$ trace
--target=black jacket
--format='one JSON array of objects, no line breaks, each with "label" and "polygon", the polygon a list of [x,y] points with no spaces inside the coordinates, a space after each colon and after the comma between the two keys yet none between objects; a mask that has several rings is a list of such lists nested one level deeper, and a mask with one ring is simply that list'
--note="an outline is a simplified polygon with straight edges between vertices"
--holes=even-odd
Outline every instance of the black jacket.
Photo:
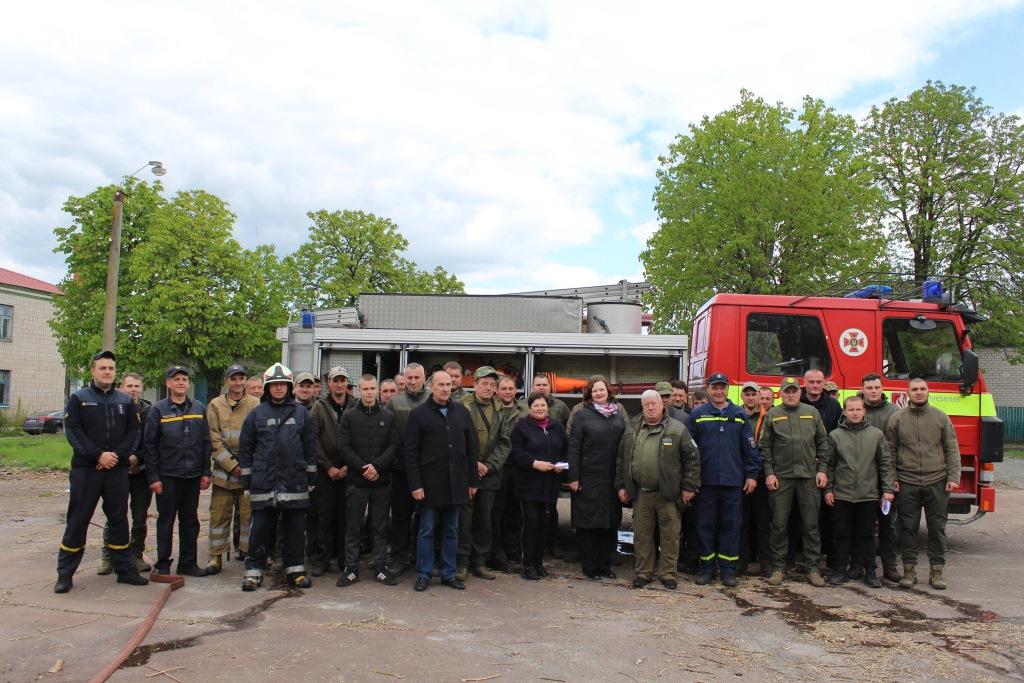
[{"label": "black jacket", "polygon": [[280,405],[266,400],[247,415],[240,434],[238,458],[243,488],[249,491],[252,509],[275,508],[306,508],[310,506],[309,487],[314,484],[316,477],[316,430],[309,412],[289,395]]},{"label": "black jacket", "polygon": [[513,427],[511,435],[512,450],[510,456],[510,461],[518,470],[515,477],[516,494],[521,500],[552,502],[557,501],[563,473],[555,472],[543,472],[533,469],[534,460],[539,460],[554,463],[565,461],[568,447],[568,438],[561,422],[552,419],[545,430],[530,417],[522,417]]},{"label": "black jacket", "polygon": [[[394,422],[394,414],[377,403],[368,408],[360,401],[356,406],[345,410],[341,420],[339,446],[348,469],[347,482],[357,486],[374,487],[390,484],[390,466],[399,450],[399,438]],[[370,482],[363,475],[363,467],[371,463],[379,474],[378,480]]]},{"label": "black jacket", "polygon": [[619,444],[624,432],[629,428],[622,410],[612,417],[606,417],[597,412],[591,403],[587,403],[576,414],[570,434],[568,453],[568,480],[580,482],[580,491],[572,494],[571,523],[574,528],[593,529],[609,529],[617,526],[621,517],[621,509],[614,486]]},{"label": "black jacket", "polygon": [[165,476],[184,478],[211,476],[211,459],[212,447],[206,415],[205,406],[199,401],[186,398],[184,404],[176,405],[168,398],[155,403],[148,412],[145,433],[146,473],[148,482],[153,483]]},{"label": "black jacket", "polygon": [[817,401],[813,402],[808,398],[805,388],[801,392],[801,402],[818,410],[827,433],[837,428],[843,412],[842,408],[837,400],[826,392],[823,392]]},{"label": "black jacket", "polygon": [[146,399],[141,399],[137,405],[140,425],[140,432],[138,442],[136,446],[135,454],[139,462],[140,471],[136,474],[145,475],[145,433],[148,416],[153,404]]},{"label": "black jacket", "polygon": [[138,409],[128,394],[113,388],[104,392],[93,383],[72,394],[66,405],[65,429],[66,437],[73,450],[71,465],[75,467],[95,467],[102,452],[109,451],[118,454],[118,466],[128,467],[128,456],[135,452],[140,430]]},{"label": "black jacket", "polygon": [[469,412],[458,401],[448,400],[446,415],[441,412],[442,407],[431,398],[409,413],[404,440],[405,463],[410,492],[422,488],[425,492],[424,504],[430,506],[458,505],[468,501],[468,488],[478,486],[478,461],[476,432]]}]

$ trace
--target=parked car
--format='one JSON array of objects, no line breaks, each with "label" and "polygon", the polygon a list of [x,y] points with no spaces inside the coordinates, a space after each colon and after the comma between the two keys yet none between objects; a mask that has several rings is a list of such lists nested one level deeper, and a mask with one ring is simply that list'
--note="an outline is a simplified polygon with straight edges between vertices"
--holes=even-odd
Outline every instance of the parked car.
[{"label": "parked car", "polygon": [[56,410],[36,413],[28,416],[23,421],[22,428],[26,433],[33,434],[51,433],[58,434],[63,433],[64,429],[64,410]]}]

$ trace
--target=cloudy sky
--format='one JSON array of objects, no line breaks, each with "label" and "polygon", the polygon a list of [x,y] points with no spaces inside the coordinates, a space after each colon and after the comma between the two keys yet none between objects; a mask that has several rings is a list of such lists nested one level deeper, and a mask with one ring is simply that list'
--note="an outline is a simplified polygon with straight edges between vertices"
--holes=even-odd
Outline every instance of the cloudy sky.
[{"label": "cloudy sky", "polygon": [[411,242],[410,256],[426,269],[439,263],[465,280],[469,291],[486,293],[596,284],[643,277],[638,255],[656,223],[651,201],[658,156],[686,125],[735,104],[741,87],[794,106],[809,93],[861,118],[872,104],[904,95],[930,79],[977,86],[979,95],[999,111],[1024,113],[1024,3],[1013,0],[814,2],[555,2],[221,3],[208,1],[165,3],[24,3],[7,5],[0,31],[0,265],[56,283],[64,275],[63,261],[53,253],[52,227],[68,222],[60,207],[68,196],[88,193],[153,159],[165,162],[168,192],[201,187],[227,200],[238,217],[236,236],[246,247],[269,242],[284,256],[306,239],[308,209],[360,209],[393,219]]}]

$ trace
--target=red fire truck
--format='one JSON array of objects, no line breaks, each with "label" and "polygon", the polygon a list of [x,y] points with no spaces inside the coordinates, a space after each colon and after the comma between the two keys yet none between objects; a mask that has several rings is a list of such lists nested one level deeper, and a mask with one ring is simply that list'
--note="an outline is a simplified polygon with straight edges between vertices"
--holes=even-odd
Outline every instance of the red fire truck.
[{"label": "red fire truck", "polygon": [[909,379],[920,376],[929,382],[931,404],[949,413],[955,427],[961,453],[962,470],[961,485],[950,497],[950,513],[976,514],[960,523],[972,521],[995,509],[994,465],[1003,459],[1003,426],[978,368],[978,356],[971,350],[970,325],[986,318],[960,304],[953,304],[939,283],[925,283],[925,297],[912,299],[888,286],[873,285],[840,295],[801,296],[720,294],[708,301],[695,316],[690,343],[688,382],[691,388],[702,387],[711,372],[724,372],[731,380],[730,399],[739,404],[740,385],[748,380],[777,389],[783,376],[798,376],[810,369],[819,369],[840,387],[840,400],[859,391],[863,375],[879,373],[890,400],[898,406],[906,404]]}]

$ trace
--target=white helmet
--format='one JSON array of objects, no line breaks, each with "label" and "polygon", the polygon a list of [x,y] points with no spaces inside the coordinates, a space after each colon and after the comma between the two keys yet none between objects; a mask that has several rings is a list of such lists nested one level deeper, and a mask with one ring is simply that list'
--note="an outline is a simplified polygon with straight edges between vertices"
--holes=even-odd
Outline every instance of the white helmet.
[{"label": "white helmet", "polygon": [[280,363],[276,363],[263,372],[263,381],[265,386],[272,383],[286,383],[292,386],[294,385],[293,374],[287,367]]}]

